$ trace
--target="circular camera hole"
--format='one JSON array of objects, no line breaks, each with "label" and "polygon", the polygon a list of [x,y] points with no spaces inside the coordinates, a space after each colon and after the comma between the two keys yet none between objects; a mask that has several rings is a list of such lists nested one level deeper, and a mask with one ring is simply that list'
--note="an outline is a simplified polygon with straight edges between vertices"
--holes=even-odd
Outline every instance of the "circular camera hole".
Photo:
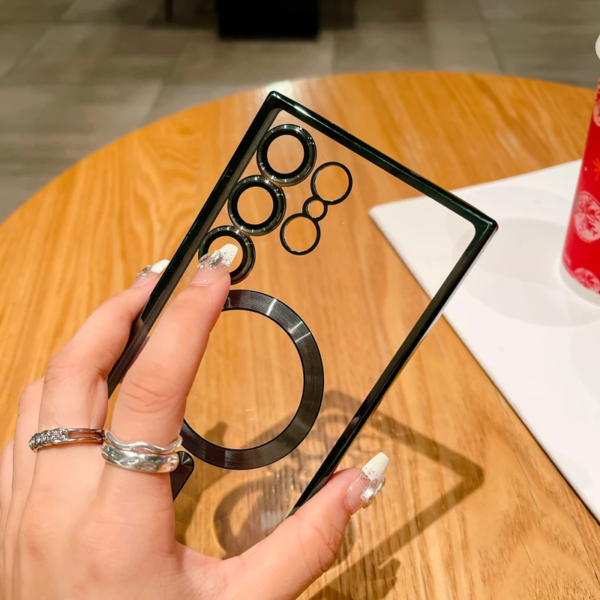
[{"label": "circular camera hole", "polygon": [[352,177],[349,170],[345,166],[340,163],[331,162],[324,164],[317,168],[311,180],[311,189],[314,195],[330,204],[336,204],[341,202],[347,198],[350,193],[353,184]]},{"label": "circular camera hole", "polygon": [[281,229],[281,241],[288,252],[299,255],[307,254],[316,248],[320,239],[320,231],[318,223],[310,219],[303,214],[294,215],[286,220]]}]

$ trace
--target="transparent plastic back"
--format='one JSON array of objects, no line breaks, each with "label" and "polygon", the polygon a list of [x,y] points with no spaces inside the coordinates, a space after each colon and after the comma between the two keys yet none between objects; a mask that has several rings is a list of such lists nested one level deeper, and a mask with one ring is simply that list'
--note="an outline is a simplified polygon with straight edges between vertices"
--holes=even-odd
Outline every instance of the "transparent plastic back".
[{"label": "transparent plastic back", "polygon": [[[207,243],[202,235],[203,252],[211,252],[230,242],[241,248],[231,269],[234,273],[246,256],[240,238],[250,240],[256,258],[246,277],[231,288],[255,292],[274,299],[281,320],[286,318],[285,306],[298,316],[299,322],[287,321],[287,330],[269,314],[269,302],[260,304],[257,311],[235,308],[225,311],[217,323],[188,400],[186,420],[191,429],[215,446],[236,450],[260,447],[283,433],[294,420],[307,385],[306,376],[315,377],[316,367],[301,352],[310,352],[289,330],[296,326],[315,341],[323,367],[322,404],[313,426],[309,425],[307,435],[281,459],[259,468],[225,469],[194,458],[196,468],[176,500],[178,536],[197,550],[219,557],[235,556],[269,534],[288,514],[341,437],[359,423],[352,420],[376,388],[381,396],[398,374],[489,237],[495,225],[483,215],[471,214],[469,206],[406,170],[401,179],[396,164],[341,132],[332,136],[329,122],[275,93],[266,100],[283,109],[271,123],[272,107],[263,124],[260,114],[219,184],[227,193],[215,220],[207,225],[209,232],[225,226],[236,231]],[[434,197],[422,200],[450,205],[449,218],[463,219],[471,232],[458,266],[450,279],[439,280],[440,291],[435,307],[410,276],[405,265],[368,214],[375,205],[429,192]],[[412,463],[428,469],[432,459],[418,442],[418,434],[386,414],[386,402],[401,406],[404,394],[420,394],[419,389],[402,389],[401,378],[383,400],[376,414],[359,425],[356,438],[342,453],[341,467],[360,466],[380,450],[396,456],[410,452]],[[351,566],[386,544],[385,534],[362,536],[359,546],[351,529],[343,550]],[[304,180],[288,185],[283,176],[301,172],[308,151],[298,127],[312,139],[316,156]],[[279,189],[249,184],[232,203],[231,199],[245,179],[260,184],[264,178]],[[186,270],[177,289],[186,284],[195,272],[195,259]],[[401,503],[410,490],[387,491]],[[403,358],[390,367],[407,338]],[[288,133],[266,136],[281,125]],[[460,482],[460,477],[448,469],[449,480]],[[284,214],[276,214],[281,207],[281,191],[285,198]],[[394,531],[394,515],[388,515],[390,532]],[[247,162],[243,171],[235,172],[236,165]],[[267,174],[261,157],[267,156]],[[381,381],[388,368],[389,381]]]}]

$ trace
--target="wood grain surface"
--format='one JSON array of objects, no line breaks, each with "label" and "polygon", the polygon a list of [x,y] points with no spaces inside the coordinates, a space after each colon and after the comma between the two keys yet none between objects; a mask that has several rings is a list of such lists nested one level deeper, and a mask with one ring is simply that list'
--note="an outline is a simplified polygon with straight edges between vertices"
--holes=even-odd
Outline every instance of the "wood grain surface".
[{"label": "wood grain surface", "polygon": [[[307,599],[600,599],[600,528],[446,322],[439,320],[343,464],[359,466],[382,448],[391,458],[387,488],[374,505],[354,518],[339,563],[302,597]],[[0,378],[1,442],[12,436],[20,393],[27,383],[42,375],[49,357],[64,345],[87,315],[105,298],[129,285],[141,266],[172,255],[267,93],[267,87],[197,107],[152,124],[91,155],[44,188],[0,226]],[[215,556],[232,556],[265,535],[276,525],[362,398],[385,356],[427,304],[427,297],[373,225],[362,225],[369,206],[416,194],[391,179],[376,177],[367,164],[346,156],[356,183],[343,223],[366,230],[354,244],[347,241],[340,220],[327,216],[322,252],[337,253],[339,263],[309,257],[293,277],[291,257],[256,246],[261,264],[243,286],[272,292],[303,314],[319,341],[328,373],[323,414],[310,438],[287,459],[266,470],[230,473],[199,463],[193,477],[176,503],[178,537],[194,548]],[[449,190],[555,165],[581,156],[593,101],[592,91],[543,82],[485,75],[419,73],[379,73],[279,84],[276,88]],[[190,399],[187,417],[206,438],[241,447],[271,437],[290,419],[300,388],[298,359],[285,336],[274,326],[239,315],[226,315],[219,324]],[[365,290],[359,294],[330,282],[335,271],[347,272],[349,281]],[[279,169],[293,161],[294,148],[281,148]],[[324,140],[318,142],[325,158],[336,150]],[[319,275],[319,291],[308,285],[310,273]],[[329,307],[325,301],[337,293],[343,300]],[[352,336],[333,319],[352,324]],[[235,419],[242,409],[257,419]],[[273,357],[290,369],[273,368]]]}]

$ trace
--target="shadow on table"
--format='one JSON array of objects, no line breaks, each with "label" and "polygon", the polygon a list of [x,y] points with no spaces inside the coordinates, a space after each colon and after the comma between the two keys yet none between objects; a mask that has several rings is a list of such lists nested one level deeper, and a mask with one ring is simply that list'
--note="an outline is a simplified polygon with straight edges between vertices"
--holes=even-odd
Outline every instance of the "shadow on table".
[{"label": "shadow on table", "polygon": [[[392,556],[398,551],[482,485],[484,480],[484,470],[465,457],[379,411],[372,418],[361,434],[362,446],[369,445],[369,437],[386,437],[409,448],[457,474],[462,479],[455,486],[413,517],[357,561],[350,565],[324,589],[312,596],[311,600],[348,600],[367,597],[373,600],[384,598],[395,585],[400,562]],[[344,427],[360,405],[359,401],[343,393],[333,390],[325,394],[322,410],[310,437],[323,445],[323,450],[316,455],[307,452],[302,444],[290,454],[284,466],[271,465],[277,470],[266,468],[263,477],[232,489],[221,499],[213,518],[216,534],[227,558],[239,554],[265,537],[285,518],[289,509],[289,498],[279,492],[281,481],[298,496],[337,438],[332,432]],[[183,542],[194,512],[203,492],[230,472],[196,462],[197,473],[195,485],[184,487],[177,505],[177,538]],[[338,564],[343,563],[348,557],[356,541],[356,526],[351,522],[346,534]],[[226,425],[222,423],[204,435],[216,444],[224,439]],[[251,506],[241,525],[234,526],[233,522],[237,507],[251,500]],[[251,445],[258,445],[270,439],[283,427],[279,424],[259,436]],[[352,463],[359,465],[365,457],[352,447],[348,457]],[[351,595],[343,590],[352,590]]]}]

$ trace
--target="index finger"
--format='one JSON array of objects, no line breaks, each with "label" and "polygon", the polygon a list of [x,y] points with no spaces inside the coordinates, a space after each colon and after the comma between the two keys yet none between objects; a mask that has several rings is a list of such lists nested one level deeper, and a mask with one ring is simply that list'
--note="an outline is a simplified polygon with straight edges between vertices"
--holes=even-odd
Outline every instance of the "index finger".
[{"label": "index finger", "polygon": [[[124,379],[114,410],[111,431],[117,440],[124,443],[145,441],[158,446],[167,446],[178,437],[183,421],[187,397],[195,378],[212,329],[222,311],[230,286],[228,269],[238,249],[229,244],[200,261],[198,271],[188,286],[168,308],[147,345]],[[123,469],[109,463],[104,470],[100,489],[122,503],[133,491],[151,496],[171,500],[169,478],[163,474],[141,473]]]},{"label": "index finger", "polygon": [[182,425],[186,400],[197,373],[211,331],[220,315],[230,287],[228,268],[238,250],[235,246],[228,244],[199,263],[199,268],[187,288],[178,296],[167,310],[145,348],[124,379],[114,410],[111,431],[119,441],[127,443],[144,440],[162,447],[176,440]]}]

